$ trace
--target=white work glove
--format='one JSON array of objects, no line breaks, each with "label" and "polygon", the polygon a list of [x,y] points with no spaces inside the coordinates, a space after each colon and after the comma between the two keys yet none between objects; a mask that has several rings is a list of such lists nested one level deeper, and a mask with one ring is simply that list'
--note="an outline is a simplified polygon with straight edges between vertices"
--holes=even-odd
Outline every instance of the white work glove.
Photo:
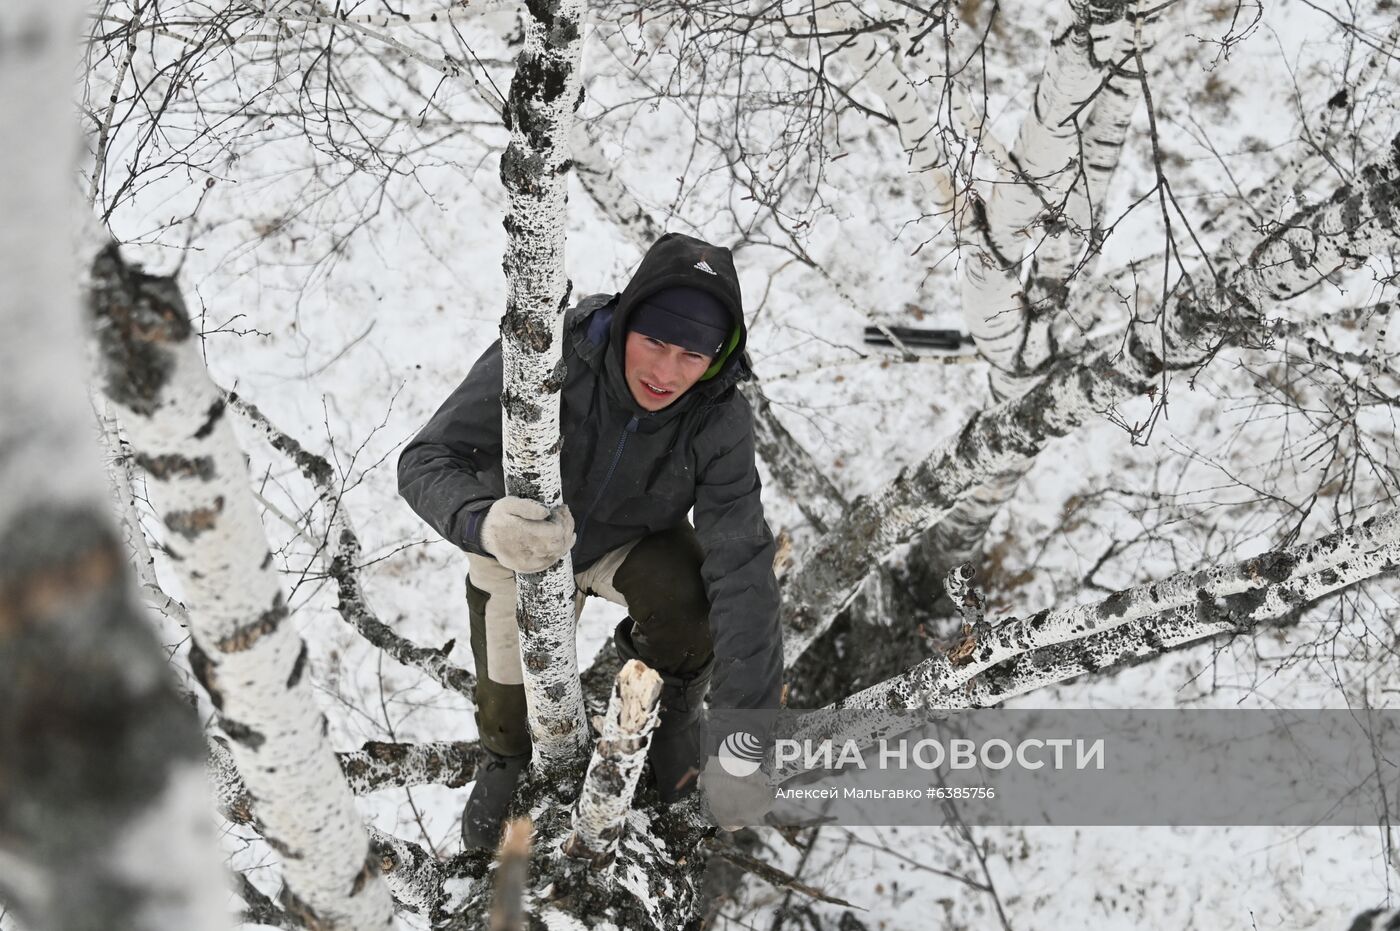
[{"label": "white work glove", "polygon": [[482,547],[504,566],[515,572],[532,573],[539,572],[558,562],[574,543],[574,521],[567,506],[562,506],[552,512],[541,503],[519,497],[509,496],[493,502],[482,523],[480,537]]}]

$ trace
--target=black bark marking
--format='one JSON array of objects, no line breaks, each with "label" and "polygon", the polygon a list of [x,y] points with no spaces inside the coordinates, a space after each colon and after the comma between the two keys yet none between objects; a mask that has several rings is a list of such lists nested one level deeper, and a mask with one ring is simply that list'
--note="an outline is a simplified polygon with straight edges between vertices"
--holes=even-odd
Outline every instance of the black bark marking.
[{"label": "black bark marking", "polygon": [[246,651],[254,646],[263,638],[276,632],[280,626],[282,620],[288,616],[288,611],[282,594],[279,590],[274,596],[272,605],[251,622],[238,628],[231,634],[219,640],[215,645],[222,653],[233,653]]},{"label": "black bark marking", "polygon": [[350,892],[351,899],[357,895],[379,874],[378,858],[370,851],[364,864],[352,881]]},{"label": "black bark marking", "polygon": [[287,681],[287,687],[289,690],[295,687],[299,682],[303,674],[308,658],[308,649],[304,641],[303,642],[292,670]]},{"label": "black bark marking", "polygon": [[192,436],[196,439],[204,439],[210,435],[224,415],[226,410],[226,402],[220,397],[210,406],[204,422]]},{"label": "black bark marking", "polygon": [[503,337],[535,353],[544,353],[549,350],[553,342],[552,328],[549,321],[541,320],[538,315],[529,314],[512,307],[502,316],[501,331]]},{"label": "black bark marking", "polygon": [[217,526],[218,516],[223,512],[224,500],[223,496],[217,496],[211,506],[184,511],[169,511],[164,516],[164,522],[169,529],[188,540],[192,541]]},{"label": "black bark marking", "polygon": [[501,403],[509,418],[514,422],[530,424],[535,423],[543,416],[543,411],[539,404],[531,398],[523,397],[507,387],[501,394]]},{"label": "black bark marking", "polygon": [[105,391],[113,400],[143,416],[153,416],[176,365],[172,348],[186,341],[192,333],[182,295],[173,277],[151,276],[124,262],[115,243],[101,251],[93,262],[89,305],[94,316],[106,382]]},{"label": "black bark marking", "polygon": [[222,728],[230,739],[254,751],[258,750],[266,741],[265,736],[259,731],[249,726],[223,716],[220,722]]},{"label": "black bark marking", "polygon": [[207,482],[216,477],[217,471],[213,458],[207,456],[189,457],[176,453],[152,456],[142,453],[136,456],[137,464],[155,478],[162,481],[169,481],[175,478],[196,478]]},{"label": "black bark marking", "polygon": [[196,644],[192,644],[189,654],[189,661],[193,675],[209,696],[212,703],[217,710],[222,711],[224,706],[224,701],[222,693],[218,685],[217,668],[206,653]]}]

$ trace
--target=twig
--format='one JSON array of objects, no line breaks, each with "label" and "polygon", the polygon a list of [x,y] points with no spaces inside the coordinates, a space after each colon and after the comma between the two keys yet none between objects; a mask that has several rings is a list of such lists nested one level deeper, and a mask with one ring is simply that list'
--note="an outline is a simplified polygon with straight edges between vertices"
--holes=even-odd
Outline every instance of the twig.
[{"label": "twig", "polygon": [[819,901],[843,907],[865,911],[862,907],[830,894],[799,880],[790,874],[711,838],[706,842],[708,850],[777,888],[794,891]]}]

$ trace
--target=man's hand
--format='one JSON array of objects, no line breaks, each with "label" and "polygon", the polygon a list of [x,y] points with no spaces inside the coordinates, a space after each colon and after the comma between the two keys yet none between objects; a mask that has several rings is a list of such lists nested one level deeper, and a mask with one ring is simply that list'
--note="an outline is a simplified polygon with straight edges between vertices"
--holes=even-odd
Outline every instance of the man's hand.
[{"label": "man's hand", "polygon": [[515,572],[532,573],[539,572],[554,564],[572,547],[574,540],[574,521],[566,505],[552,512],[539,502],[514,496],[498,499],[491,505],[481,525],[481,546],[502,565]]},{"label": "man's hand", "polygon": [[712,756],[708,760],[699,778],[699,784],[711,817],[725,831],[735,831],[742,827],[762,824],[774,801],[774,791],[768,784],[766,775],[760,771],[748,776],[739,777],[726,772],[720,759]]}]

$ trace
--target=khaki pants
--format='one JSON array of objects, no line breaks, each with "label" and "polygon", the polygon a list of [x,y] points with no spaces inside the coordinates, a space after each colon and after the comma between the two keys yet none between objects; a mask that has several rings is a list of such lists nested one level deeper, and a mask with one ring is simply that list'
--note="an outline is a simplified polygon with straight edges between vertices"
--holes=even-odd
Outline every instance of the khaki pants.
[{"label": "khaki pants", "polygon": [[[662,673],[685,677],[707,665],[713,653],[709,621],[709,606],[700,572],[702,552],[692,528],[687,524],[645,537],[610,552],[576,575],[575,616],[577,620],[588,595],[598,595],[628,609],[632,643],[645,662]],[[512,756],[529,752],[530,742],[525,706],[516,605],[515,573],[489,557],[469,554],[468,599],[472,646],[477,676],[477,721],[482,745],[498,754]]]}]

